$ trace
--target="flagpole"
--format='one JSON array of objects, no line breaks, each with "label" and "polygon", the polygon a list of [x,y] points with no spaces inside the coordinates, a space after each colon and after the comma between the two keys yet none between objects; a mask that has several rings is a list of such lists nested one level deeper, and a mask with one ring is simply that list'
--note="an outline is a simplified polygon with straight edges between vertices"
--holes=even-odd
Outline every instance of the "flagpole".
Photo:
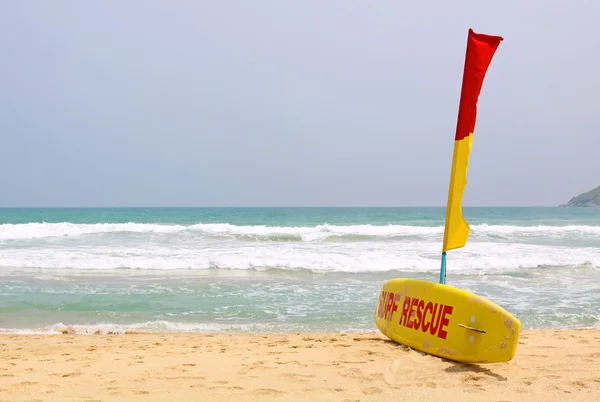
[{"label": "flagpole", "polygon": [[442,252],[441,260],[440,279],[439,278],[440,284],[445,284],[446,276],[446,252]]}]

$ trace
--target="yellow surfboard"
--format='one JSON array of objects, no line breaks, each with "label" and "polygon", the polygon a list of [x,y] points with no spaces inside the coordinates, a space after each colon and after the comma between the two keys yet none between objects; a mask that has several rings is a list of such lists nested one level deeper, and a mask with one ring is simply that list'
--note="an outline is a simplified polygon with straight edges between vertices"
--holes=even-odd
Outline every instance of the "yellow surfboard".
[{"label": "yellow surfboard", "polygon": [[428,354],[466,363],[489,363],[512,360],[516,350],[521,324],[514,316],[489,300],[458,288],[422,280],[403,278],[396,278],[386,282],[381,289],[374,315],[376,325],[381,332],[392,340]]},{"label": "yellow surfboard", "polygon": [[521,324],[515,317],[491,301],[464,290],[446,285],[446,251],[461,248],[466,244],[470,229],[463,217],[461,204],[466,181],[469,157],[475,125],[477,102],[486,71],[498,46],[503,37],[476,33],[469,28],[459,109],[446,212],[439,284],[415,279],[401,278],[388,280],[380,291],[374,315],[376,325],[383,334],[397,342],[426,353],[466,363],[502,362],[512,359],[517,347]]}]

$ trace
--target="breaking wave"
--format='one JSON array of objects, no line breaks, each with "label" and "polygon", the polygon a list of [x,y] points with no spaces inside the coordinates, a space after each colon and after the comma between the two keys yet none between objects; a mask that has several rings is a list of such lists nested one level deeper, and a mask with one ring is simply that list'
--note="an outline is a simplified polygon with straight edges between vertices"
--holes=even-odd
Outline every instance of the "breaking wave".
[{"label": "breaking wave", "polygon": [[[0,225],[0,240],[40,239],[58,237],[77,237],[89,235],[104,235],[130,233],[141,234],[185,235],[211,237],[223,237],[241,240],[270,241],[320,241],[332,238],[339,238],[351,240],[358,240],[407,238],[437,238],[443,234],[443,226],[379,225],[334,225],[324,224],[315,226],[281,227],[277,226],[255,225],[244,226],[225,223],[218,224],[212,223],[188,225],[121,223],[76,224],[66,222],[62,223],[42,223],[8,224]],[[550,238],[558,238],[578,236],[585,237],[598,237],[600,245],[600,226],[573,225],[557,226],[538,225],[533,226],[495,225],[481,224],[471,226],[471,235],[477,238],[507,239],[511,237],[523,237],[542,236]]]}]

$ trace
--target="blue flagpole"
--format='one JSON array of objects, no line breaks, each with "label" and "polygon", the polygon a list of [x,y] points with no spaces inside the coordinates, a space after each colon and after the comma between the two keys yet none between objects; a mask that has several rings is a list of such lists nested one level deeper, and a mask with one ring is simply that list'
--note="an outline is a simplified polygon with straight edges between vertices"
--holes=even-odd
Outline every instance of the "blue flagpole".
[{"label": "blue flagpole", "polygon": [[445,284],[446,274],[446,252],[442,252],[441,262],[440,277],[439,282],[440,280],[440,284]]}]

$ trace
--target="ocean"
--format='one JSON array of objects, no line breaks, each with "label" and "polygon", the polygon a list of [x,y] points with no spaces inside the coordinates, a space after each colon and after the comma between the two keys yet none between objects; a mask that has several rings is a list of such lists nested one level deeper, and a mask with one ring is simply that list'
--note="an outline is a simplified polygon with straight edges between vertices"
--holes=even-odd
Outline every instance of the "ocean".
[{"label": "ocean", "polygon": [[[245,332],[366,331],[377,330],[372,319],[380,286],[389,278],[410,277],[438,282],[445,208],[69,208],[25,209],[0,209],[0,333],[58,333],[68,328],[77,333],[118,333],[127,331],[164,332]],[[600,208],[463,208],[463,213],[472,230],[466,247],[448,252],[447,284],[471,291],[493,301],[520,318],[523,329],[586,327],[600,327]]]}]

